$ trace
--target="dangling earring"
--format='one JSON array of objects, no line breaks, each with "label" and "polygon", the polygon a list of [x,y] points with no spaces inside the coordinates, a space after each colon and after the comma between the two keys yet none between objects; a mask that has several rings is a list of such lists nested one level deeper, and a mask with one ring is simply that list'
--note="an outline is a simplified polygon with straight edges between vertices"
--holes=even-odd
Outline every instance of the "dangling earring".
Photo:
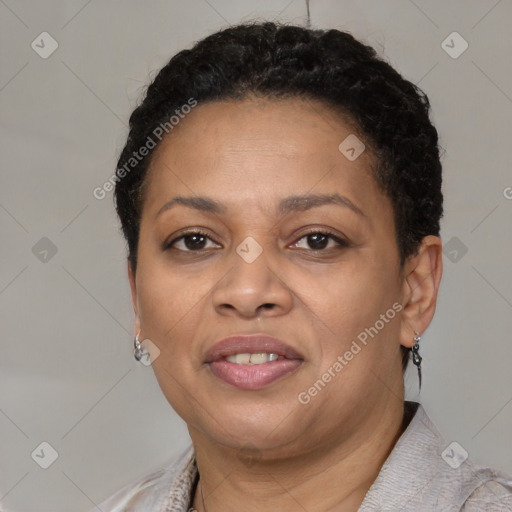
[{"label": "dangling earring", "polygon": [[134,352],[134,356],[137,361],[140,361],[144,354],[144,350],[141,345],[141,343],[139,339],[140,331],[139,332],[136,336],[134,342],[134,348],[135,346]]},{"label": "dangling earring", "polygon": [[415,336],[413,339],[415,343],[415,344],[412,348],[412,357],[414,365],[416,365],[418,370],[419,382],[419,388],[421,389],[422,378],[421,369],[421,364],[422,358],[419,353],[419,342],[421,339],[421,337],[417,331],[413,331],[415,332]]}]

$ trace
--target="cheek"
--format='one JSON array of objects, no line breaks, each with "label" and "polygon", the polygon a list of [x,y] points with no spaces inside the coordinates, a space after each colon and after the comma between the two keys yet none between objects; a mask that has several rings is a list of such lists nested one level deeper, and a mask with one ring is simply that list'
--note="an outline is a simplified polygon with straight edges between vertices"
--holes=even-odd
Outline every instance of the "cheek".
[{"label": "cheek", "polygon": [[138,289],[139,297],[141,325],[145,337],[149,338],[160,350],[159,356],[152,365],[153,370],[164,395],[172,406],[179,414],[189,417],[193,408],[191,404],[196,403],[198,399],[191,391],[198,368],[193,356],[193,340],[197,337],[207,294],[207,285],[204,278],[185,276],[179,273],[170,271],[167,266],[159,264],[157,257],[150,265],[141,265],[140,284]]},{"label": "cheek", "polygon": [[197,276],[193,277],[171,270],[154,258],[152,264],[141,265],[140,284],[138,288],[141,324],[143,331],[147,337],[152,337],[162,351],[171,350],[176,354],[182,349],[186,349],[186,341],[192,337],[199,322],[205,298],[209,287],[208,280]]},{"label": "cheek", "polygon": [[362,350],[354,349],[358,354],[352,359],[366,362],[370,359],[383,356],[382,350],[387,346],[386,341],[394,339],[398,331],[397,313],[393,307],[396,302],[400,289],[390,266],[386,266],[381,260],[370,264],[361,258],[350,265],[341,266],[337,272],[332,272],[324,279],[309,282],[307,309],[314,313],[317,324],[325,335],[319,341],[322,348],[322,365],[326,365],[351,348],[353,340],[357,340]]}]

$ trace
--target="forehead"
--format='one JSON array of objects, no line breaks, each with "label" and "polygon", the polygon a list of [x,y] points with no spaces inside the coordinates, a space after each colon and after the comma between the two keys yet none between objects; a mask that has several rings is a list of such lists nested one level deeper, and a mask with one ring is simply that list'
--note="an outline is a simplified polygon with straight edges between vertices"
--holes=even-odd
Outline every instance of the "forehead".
[{"label": "forehead", "polygon": [[293,98],[280,100],[250,99],[239,101],[216,101],[198,105],[166,136],[155,150],[148,174],[144,209],[155,210],[177,195],[218,197],[228,204],[240,203],[248,206],[251,202],[268,205],[285,196],[311,193],[330,193],[341,192],[344,196],[352,198],[354,203],[363,202],[370,207],[383,199],[376,186],[372,171],[374,160],[369,151],[363,151],[356,159],[350,160],[339,148],[345,141],[362,140],[350,119],[344,119],[325,104],[315,100]]},{"label": "forehead", "polygon": [[[221,155],[225,153],[250,152],[277,157],[303,157],[307,154],[313,153],[317,156],[324,151],[327,156],[338,150],[339,143],[350,135],[355,135],[357,131],[355,124],[351,118],[336,112],[326,104],[317,100],[298,98],[276,99],[258,99],[212,101],[198,105],[176,125],[155,151],[155,157],[172,146],[177,156],[185,156],[178,146],[188,149],[193,147],[200,152],[215,149],[214,155]],[[361,160],[369,159],[369,154],[365,154]],[[195,154],[188,154],[188,159],[193,158]]]}]

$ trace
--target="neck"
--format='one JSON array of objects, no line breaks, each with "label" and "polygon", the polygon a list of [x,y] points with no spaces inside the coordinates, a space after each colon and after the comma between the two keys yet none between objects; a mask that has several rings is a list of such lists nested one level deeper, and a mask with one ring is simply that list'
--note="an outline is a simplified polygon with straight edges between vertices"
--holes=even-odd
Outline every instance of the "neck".
[{"label": "neck", "polygon": [[333,439],[312,451],[289,457],[267,459],[263,456],[250,459],[242,459],[238,450],[219,445],[196,430],[191,429],[190,433],[193,441],[200,478],[192,506],[199,512],[227,512],[243,510],[249,512],[302,510],[356,512],[398,439],[405,428],[403,404],[398,401],[395,396],[391,396],[388,402],[378,411],[357,426],[349,438]]}]

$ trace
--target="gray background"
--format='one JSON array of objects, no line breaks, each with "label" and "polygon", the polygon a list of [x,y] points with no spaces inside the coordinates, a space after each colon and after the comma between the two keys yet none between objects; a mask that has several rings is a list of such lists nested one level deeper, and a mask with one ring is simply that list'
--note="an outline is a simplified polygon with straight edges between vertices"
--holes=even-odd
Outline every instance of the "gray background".
[{"label": "gray background", "polygon": [[[114,213],[111,193],[101,202],[91,192],[111,176],[126,134],[128,118],[149,75],[163,65],[172,54],[217,29],[248,19],[276,19],[304,24],[307,10],[304,0],[244,1],[225,0],[167,1],[53,1],[39,2],[0,0],[0,62],[1,140],[0,234],[1,238],[0,299],[2,333],[0,392],[0,501],[3,511],[85,511],[124,484],[172,460],[188,442],[187,430],[158,389],[152,370],[135,362],[132,356],[133,316],[126,273],[125,248]],[[435,320],[423,338],[424,386],[419,397],[415,373],[406,376],[408,398],[420,400],[448,442],[457,440],[475,461],[512,472],[512,402],[511,361],[512,300],[511,245],[512,182],[510,142],[512,111],[510,0],[454,1],[363,0],[359,1],[312,0],[310,7],[312,26],[344,28],[372,45],[408,78],[428,92],[443,148],[445,208],[442,237],[447,247],[444,258],[445,270]],[[42,469],[30,455],[45,440],[58,452],[58,459],[47,469]],[[449,57],[440,44],[455,30],[470,44],[458,58]],[[56,51],[44,60],[30,45],[45,30],[59,43]]]}]

